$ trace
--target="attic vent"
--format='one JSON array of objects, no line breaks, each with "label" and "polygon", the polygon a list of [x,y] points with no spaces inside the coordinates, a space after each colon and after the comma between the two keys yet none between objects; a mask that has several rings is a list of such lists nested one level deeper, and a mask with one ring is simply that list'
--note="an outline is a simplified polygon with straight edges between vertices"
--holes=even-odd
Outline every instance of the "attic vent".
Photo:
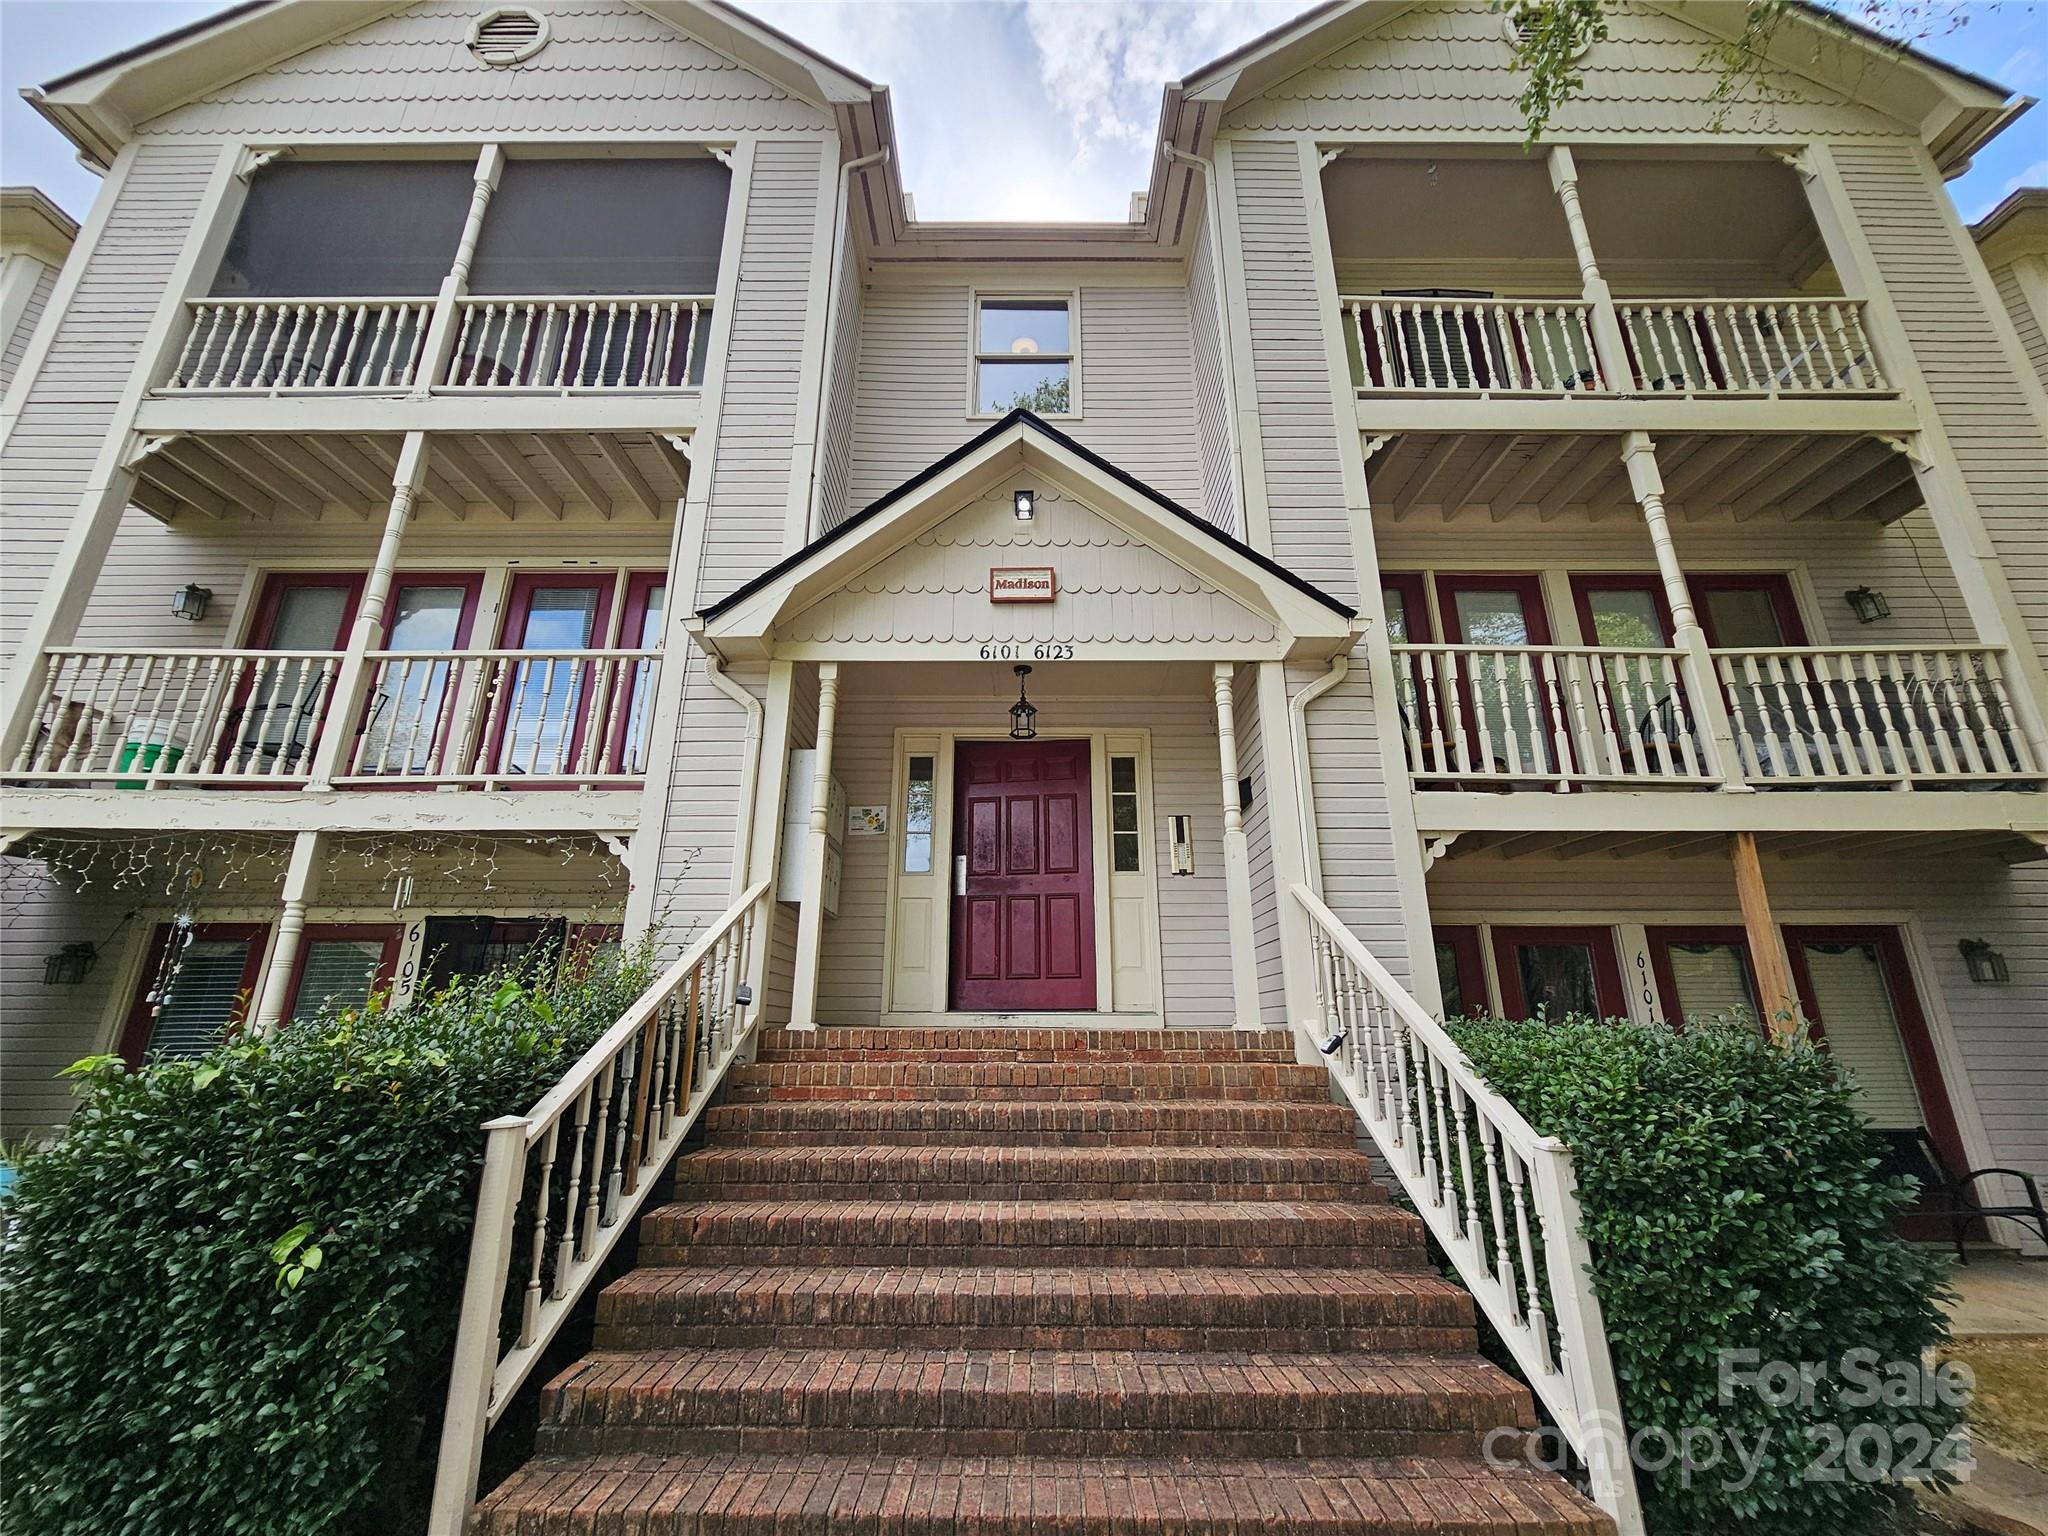
[{"label": "attic vent", "polygon": [[[1527,43],[1534,35],[1540,22],[1536,6],[1520,5],[1503,14],[1503,28],[1505,37],[1511,46],[1518,47]],[[1584,56],[1590,47],[1590,39],[1582,36],[1570,56],[1574,61]]]},{"label": "attic vent", "polygon": [[549,41],[549,30],[545,19],[535,11],[518,7],[507,7],[485,12],[470,25],[467,43],[469,50],[484,62],[498,66],[518,64],[536,55]]}]

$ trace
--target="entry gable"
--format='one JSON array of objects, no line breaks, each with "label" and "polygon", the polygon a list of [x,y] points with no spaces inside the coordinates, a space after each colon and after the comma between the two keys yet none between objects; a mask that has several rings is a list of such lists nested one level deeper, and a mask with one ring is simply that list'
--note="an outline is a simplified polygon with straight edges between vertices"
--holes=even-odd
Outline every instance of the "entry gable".
[{"label": "entry gable", "polygon": [[[884,499],[701,614],[705,641],[723,654],[828,655],[856,647],[939,657],[986,645],[1081,647],[1098,656],[1226,647],[1247,655],[1325,654],[1350,644],[1352,610],[1104,463],[1029,414],[1019,411]],[[1021,489],[1035,492],[1034,516],[1018,519],[1013,496]],[[1010,574],[1001,593],[991,593],[998,571]]]}]

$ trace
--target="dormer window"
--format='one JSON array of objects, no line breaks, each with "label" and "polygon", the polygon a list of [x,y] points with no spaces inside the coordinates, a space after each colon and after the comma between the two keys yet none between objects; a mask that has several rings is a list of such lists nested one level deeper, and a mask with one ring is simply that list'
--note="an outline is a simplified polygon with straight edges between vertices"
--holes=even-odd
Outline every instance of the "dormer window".
[{"label": "dormer window", "polygon": [[973,413],[997,416],[1021,407],[1043,417],[1078,415],[1078,399],[1073,376],[1074,301],[1071,295],[1055,297],[977,297]]}]

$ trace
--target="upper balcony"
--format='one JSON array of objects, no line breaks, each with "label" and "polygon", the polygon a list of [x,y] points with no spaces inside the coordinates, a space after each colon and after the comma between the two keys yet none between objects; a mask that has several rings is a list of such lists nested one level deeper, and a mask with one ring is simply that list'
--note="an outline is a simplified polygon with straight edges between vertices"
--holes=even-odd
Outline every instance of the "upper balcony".
[{"label": "upper balcony", "polygon": [[613,159],[511,158],[485,201],[470,160],[281,160],[257,172],[209,291],[188,301],[184,330],[137,423],[151,433],[333,427],[359,430],[549,428],[688,430],[704,380],[730,175],[706,157]]},{"label": "upper balcony", "polygon": [[1565,197],[1541,158],[1350,153],[1325,170],[1325,196],[1347,358],[1362,427],[1379,432],[1500,421],[1536,427],[1769,429],[1792,411],[1809,428],[1905,429],[1913,419],[1868,331],[1863,300],[1840,289],[1804,187],[1789,166],[1761,157],[1660,161],[1579,156]]}]

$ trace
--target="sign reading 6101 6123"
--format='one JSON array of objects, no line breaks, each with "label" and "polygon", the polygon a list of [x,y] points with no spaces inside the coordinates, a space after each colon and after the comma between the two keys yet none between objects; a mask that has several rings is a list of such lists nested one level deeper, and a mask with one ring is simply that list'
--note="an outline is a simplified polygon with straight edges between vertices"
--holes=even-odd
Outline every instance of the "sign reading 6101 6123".
[{"label": "sign reading 6101 6123", "polygon": [[978,643],[976,653],[982,661],[1063,661],[1076,659],[1076,647],[1070,642],[1044,641],[987,641]]}]

